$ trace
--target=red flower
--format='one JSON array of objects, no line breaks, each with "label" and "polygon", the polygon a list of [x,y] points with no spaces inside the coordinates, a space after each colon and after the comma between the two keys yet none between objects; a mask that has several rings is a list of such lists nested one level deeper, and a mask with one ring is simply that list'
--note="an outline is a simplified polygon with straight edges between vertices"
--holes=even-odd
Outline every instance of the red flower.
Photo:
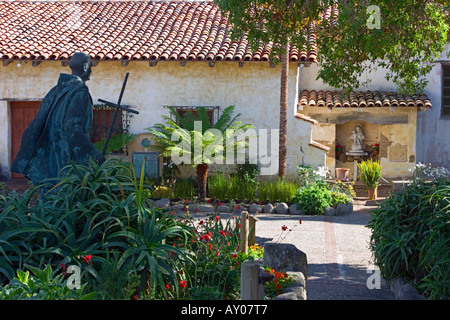
[{"label": "red flower", "polygon": [[179,286],[181,289],[185,289],[187,284],[186,281],[182,280],[179,282]]},{"label": "red flower", "polygon": [[236,253],[232,255],[232,258],[236,259],[237,258],[237,254]]},{"label": "red flower", "polygon": [[287,230],[287,226],[284,225],[281,227],[283,231],[286,231]]},{"label": "red flower", "polygon": [[209,249],[211,252],[212,248],[212,243],[210,243],[209,245]]},{"label": "red flower", "polygon": [[241,208],[241,206],[239,205],[237,205],[237,209],[240,210]]},{"label": "red flower", "polygon": [[221,202],[218,202],[218,205],[221,206]]},{"label": "red flower", "polygon": [[166,284],[165,287],[166,290],[169,290],[170,288],[169,284]]},{"label": "red flower", "polygon": [[198,212],[198,208],[196,208],[195,211],[196,214]]},{"label": "red flower", "polygon": [[185,203],[188,203],[188,199],[185,199]]},{"label": "red flower", "polygon": [[281,285],[279,282],[276,286],[277,291],[278,290],[281,290]]},{"label": "red flower", "polygon": [[199,223],[199,225],[202,225],[204,223],[202,219]]},{"label": "red flower", "polygon": [[92,257],[93,256],[89,255],[84,257],[83,256],[83,260],[85,263],[89,263]]},{"label": "red flower", "polygon": [[226,236],[226,232],[224,230],[220,230],[219,232],[224,238]]},{"label": "red flower", "polygon": [[63,263],[61,263],[61,267],[63,271],[64,270],[67,268],[65,268],[65,264]]},{"label": "red flower", "polygon": [[207,203],[208,205],[211,201],[209,198],[207,201]]},{"label": "red flower", "polygon": [[218,222],[220,220],[220,216],[218,214],[215,218],[216,221]]},{"label": "red flower", "polygon": [[236,226],[236,228],[240,229],[241,228],[241,224],[238,223]]}]

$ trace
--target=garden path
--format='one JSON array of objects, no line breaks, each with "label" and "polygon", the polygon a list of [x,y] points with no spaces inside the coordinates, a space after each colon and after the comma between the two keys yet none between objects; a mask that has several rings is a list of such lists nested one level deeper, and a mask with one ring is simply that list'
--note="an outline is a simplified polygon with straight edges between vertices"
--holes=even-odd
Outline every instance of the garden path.
[{"label": "garden path", "polygon": [[[300,216],[269,214],[257,214],[256,240],[260,245],[269,240],[293,244],[299,249],[306,253],[308,262],[307,293],[307,300],[395,300],[393,293],[388,289],[385,281],[381,278],[376,279],[377,273],[374,269],[373,257],[369,245],[371,230],[367,227],[370,217],[369,210],[375,208],[368,200],[354,200],[354,212],[346,216]],[[284,225],[288,227],[287,231],[281,232]]]}]

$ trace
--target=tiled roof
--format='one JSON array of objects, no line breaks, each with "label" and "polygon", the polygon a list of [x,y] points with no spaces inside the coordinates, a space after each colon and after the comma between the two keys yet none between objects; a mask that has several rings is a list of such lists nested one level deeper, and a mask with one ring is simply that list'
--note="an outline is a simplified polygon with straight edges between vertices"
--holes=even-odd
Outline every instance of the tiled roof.
[{"label": "tiled roof", "polygon": [[[271,50],[271,44],[261,45],[257,52],[252,52],[245,37],[233,43],[227,33],[229,26],[228,19],[221,15],[220,11],[211,1],[51,1],[30,1],[24,2],[15,1],[11,2],[0,2],[0,59],[52,60],[66,60],[76,51],[86,52],[95,60],[189,60],[268,61]],[[311,47],[310,52],[303,52],[291,47],[290,61],[316,61],[317,50],[314,37],[310,37]]]},{"label": "tiled roof", "polygon": [[431,102],[426,94],[407,95],[399,93],[380,91],[357,91],[346,94],[342,91],[320,90],[303,90],[300,94],[298,105],[301,106],[320,107],[341,108],[374,107],[422,107],[431,108],[432,106]]}]

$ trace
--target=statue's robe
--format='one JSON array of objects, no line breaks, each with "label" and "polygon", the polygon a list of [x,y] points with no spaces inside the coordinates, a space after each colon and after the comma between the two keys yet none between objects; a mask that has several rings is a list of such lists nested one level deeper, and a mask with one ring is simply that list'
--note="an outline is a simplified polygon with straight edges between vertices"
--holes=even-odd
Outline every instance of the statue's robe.
[{"label": "statue's robe", "polygon": [[67,165],[69,160],[76,162],[83,162],[91,157],[99,162],[103,161],[104,157],[95,147],[90,140],[89,135],[92,123],[92,111],[93,101],[88,89],[83,80],[78,76],[66,74],[60,74],[57,85],[51,89],[42,101],[35,117],[23,134],[19,151],[11,167],[11,171],[23,174],[35,184],[39,184],[45,179],[58,177],[62,168]]}]

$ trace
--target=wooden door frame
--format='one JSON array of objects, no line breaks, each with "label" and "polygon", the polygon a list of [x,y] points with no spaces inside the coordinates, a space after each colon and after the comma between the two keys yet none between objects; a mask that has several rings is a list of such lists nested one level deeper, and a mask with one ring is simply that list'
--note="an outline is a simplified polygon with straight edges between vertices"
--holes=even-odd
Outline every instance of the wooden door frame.
[{"label": "wooden door frame", "polygon": [[[36,104],[38,104],[37,109],[39,108],[39,105],[42,99],[15,99],[8,101],[8,123],[9,127],[8,131],[9,135],[8,140],[9,148],[8,146],[9,152],[9,168],[10,168],[14,159],[13,151],[13,137],[14,139],[13,132],[13,109],[17,103],[17,105],[21,103],[26,104],[31,104],[25,108],[36,108]],[[20,179],[24,176],[17,174],[10,171],[10,178],[12,179],[16,178]],[[21,107],[24,108],[24,106]]]}]

